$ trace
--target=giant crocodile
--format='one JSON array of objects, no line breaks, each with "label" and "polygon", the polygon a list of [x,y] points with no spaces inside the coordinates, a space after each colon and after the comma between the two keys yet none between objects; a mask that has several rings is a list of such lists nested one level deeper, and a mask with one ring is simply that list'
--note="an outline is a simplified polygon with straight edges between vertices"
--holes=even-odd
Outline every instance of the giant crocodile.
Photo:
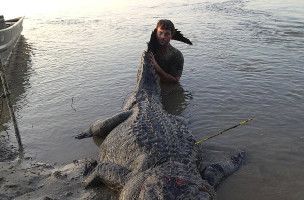
[{"label": "giant crocodile", "polygon": [[81,138],[91,136],[97,136],[104,139],[100,147],[99,163],[86,166],[83,183],[86,188],[93,187],[103,184],[119,192],[119,199],[129,200],[138,199],[164,199],[216,199],[215,188],[223,178],[233,173],[239,168],[244,156],[244,152],[239,152],[224,162],[212,163],[206,163],[203,159],[202,149],[196,144],[194,137],[188,129],[187,124],[183,118],[168,114],[163,108],[161,101],[161,92],[158,75],[155,72],[150,60],[149,51],[144,51],[138,73],[137,84],[135,90],[124,107],[122,112],[105,120],[98,120],[87,130],[80,134],[77,138]]}]

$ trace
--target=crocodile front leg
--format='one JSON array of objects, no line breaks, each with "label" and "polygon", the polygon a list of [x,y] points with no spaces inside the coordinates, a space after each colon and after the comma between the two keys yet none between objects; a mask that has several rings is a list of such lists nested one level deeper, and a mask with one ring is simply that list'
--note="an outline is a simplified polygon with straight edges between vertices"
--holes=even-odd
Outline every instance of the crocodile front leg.
[{"label": "crocodile front leg", "polygon": [[88,129],[74,137],[77,139],[81,139],[90,137],[95,136],[102,138],[104,138],[117,126],[127,119],[133,112],[132,110],[128,110],[117,114],[111,117],[104,120],[98,120],[94,122],[92,126]]},{"label": "crocodile front leg", "polygon": [[87,188],[99,185],[101,183],[102,183],[111,188],[116,189],[122,189],[125,184],[126,178],[130,171],[114,163],[102,163],[100,164],[99,164],[94,168],[90,174],[85,177],[82,183]]}]

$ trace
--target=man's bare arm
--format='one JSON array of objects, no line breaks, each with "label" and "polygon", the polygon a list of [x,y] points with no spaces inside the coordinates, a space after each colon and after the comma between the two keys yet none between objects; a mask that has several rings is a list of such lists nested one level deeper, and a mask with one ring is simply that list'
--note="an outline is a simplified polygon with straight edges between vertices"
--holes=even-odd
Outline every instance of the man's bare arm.
[{"label": "man's bare arm", "polygon": [[175,77],[170,74],[165,72],[158,64],[155,59],[153,53],[151,53],[151,58],[152,64],[156,72],[157,72],[161,79],[162,80],[169,83],[175,83],[179,82],[180,78],[181,77]]}]

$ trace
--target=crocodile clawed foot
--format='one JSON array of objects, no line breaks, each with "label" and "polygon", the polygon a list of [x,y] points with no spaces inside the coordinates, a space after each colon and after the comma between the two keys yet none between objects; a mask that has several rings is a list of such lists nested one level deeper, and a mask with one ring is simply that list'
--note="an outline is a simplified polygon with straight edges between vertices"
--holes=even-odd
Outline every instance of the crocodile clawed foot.
[{"label": "crocodile clawed foot", "polygon": [[82,183],[86,189],[88,188],[99,184],[100,180],[98,176],[98,164],[96,160],[90,159],[86,161],[85,168],[83,174],[83,179]]},{"label": "crocodile clawed foot", "polygon": [[85,168],[83,172],[83,177],[85,177],[93,171],[93,170],[97,165],[98,164],[96,160],[92,159],[87,159],[89,160],[86,160]]},{"label": "crocodile clawed foot", "polygon": [[88,138],[93,136],[92,131],[91,133],[90,129],[87,130],[75,136],[75,139],[81,139]]},{"label": "crocodile clawed foot", "polygon": [[239,165],[241,164],[243,160],[245,155],[245,151],[242,151],[238,153],[231,156],[231,160],[232,160],[234,164]]}]

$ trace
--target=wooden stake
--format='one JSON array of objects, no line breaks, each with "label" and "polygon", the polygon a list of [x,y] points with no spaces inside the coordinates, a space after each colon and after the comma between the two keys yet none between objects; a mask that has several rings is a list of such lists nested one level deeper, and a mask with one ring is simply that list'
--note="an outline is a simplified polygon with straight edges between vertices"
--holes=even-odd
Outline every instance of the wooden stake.
[{"label": "wooden stake", "polygon": [[21,151],[23,150],[23,146],[22,144],[20,135],[19,130],[17,125],[17,121],[15,116],[14,111],[11,100],[10,99],[10,95],[7,82],[6,81],[4,67],[2,64],[1,58],[0,60],[0,74],[3,88],[9,110],[13,123],[14,126],[15,134],[19,147],[19,151]]}]

